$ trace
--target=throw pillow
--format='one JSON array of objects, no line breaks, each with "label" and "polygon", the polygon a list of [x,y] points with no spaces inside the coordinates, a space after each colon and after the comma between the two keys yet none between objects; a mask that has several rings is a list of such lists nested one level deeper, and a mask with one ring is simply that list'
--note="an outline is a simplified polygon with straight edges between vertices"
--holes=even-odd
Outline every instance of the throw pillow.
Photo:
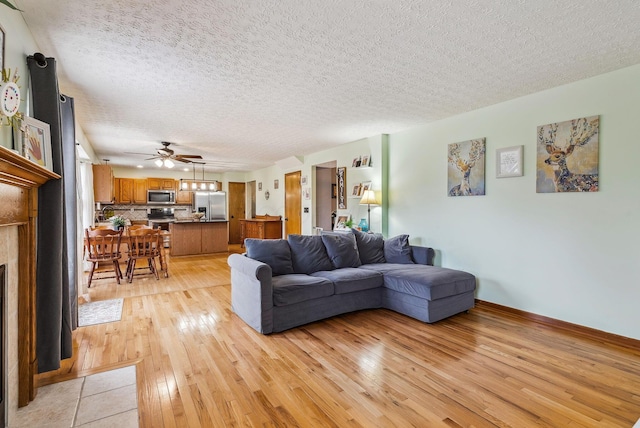
[{"label": "throw pillow", "polygon": [[356,239],[360,260],[362,264],[385,263],[384,250],[384,240],[381,234],[366,233],[353,229],[353,232]]},{"label": "throw pillow", "polygon": [[271,268],[274,276],[294,273],[291,255],[291,251],[288,242],[282,239],[256,239],[248,238],[244,240],[248,257],[262,262],[268,264]]},{"label": "throw pillow", "polygon": [[293,234],[288,236],[289,247],[290,245],[294,272],[301,274],[310,274],[315,272],[332,270],[333,268],[322,240],[321,236],[297,235]]},{"label": "throw pillow", "polygon": [[347,267],[359,267],[361,264],[359,257],[355,236],[351,233],[335,233],[331,234],[327,233],[320,236],[324,244],[333,267],[337,269]]},{"label": "throw pillow", "polygon": [[384,241],[384,257],[387,263],[408,264],[413,264],[409,242],[409,235],[404,234],[388,239]]}]

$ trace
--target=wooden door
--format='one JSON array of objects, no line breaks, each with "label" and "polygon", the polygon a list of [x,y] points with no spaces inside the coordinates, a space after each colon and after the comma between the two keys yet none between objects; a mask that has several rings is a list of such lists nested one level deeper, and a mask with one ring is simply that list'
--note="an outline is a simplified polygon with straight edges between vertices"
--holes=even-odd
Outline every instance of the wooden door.
[{"label": "wooden door", "polygon": [[245,183],[235,182],[228,182],[229,192],[228,198],[229,204],[229,244],[238,244],[242,243],[240,220],[245,218],[246,191],[246,187]]},{"label": "wooden door", "polygon": [[285,239],[291,234],[301,234],[301,171],[285,174],[285,227]]}]

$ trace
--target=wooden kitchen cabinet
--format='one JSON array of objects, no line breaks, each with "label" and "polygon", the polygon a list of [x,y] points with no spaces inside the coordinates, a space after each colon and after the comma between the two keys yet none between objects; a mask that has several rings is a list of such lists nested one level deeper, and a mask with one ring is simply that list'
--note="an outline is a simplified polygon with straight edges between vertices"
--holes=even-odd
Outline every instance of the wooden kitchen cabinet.
[{"label": "wooden kitchen cabinet", "polygon": [[115,181],[117,190],[116,193],[116,203],[121,204],[129,204],[133,203],[134,184],[134,180],[130,178],[116,178]]},{"label": "wooden kitchen cabinet", "polygon": [[180,189],[180,181],[176,179],[176,203],[179,204],[192,204],[192,198],[193,192],[188,191],[184,191]]},{"label": "wooden kitchen cabinet", "polygon": [[133,179],[133,204],[147,204],[147,179]]},{"label": "wooden kitchen cabinet", "polygon": [[174,179],[160,178],[147,178],[147,185],[149,190],[175,190],[176,184]]},{"label": "wooden kitchen cabinet", "polygon": [[228,222],[224,221],[206,222],[180,221],[170,224],[171,238],[171,247],[170,252],[171,256],[175,256],[205,254],[228,251]]},{"label": "wooden kitchen cabinet", "polygon": [[92,165],[93,173],[94,198],[95,202],[104,203],[114,203],[114,182],[113,171],[110,165]]},{"label": "wooden kitchen cabinet", "polygon": [[241,227],[241,244],[244,245],[244,238],[271,239],[282,239],[282,221],[280,216],[258,216],[253,219],[243,219],[239,220]]}]

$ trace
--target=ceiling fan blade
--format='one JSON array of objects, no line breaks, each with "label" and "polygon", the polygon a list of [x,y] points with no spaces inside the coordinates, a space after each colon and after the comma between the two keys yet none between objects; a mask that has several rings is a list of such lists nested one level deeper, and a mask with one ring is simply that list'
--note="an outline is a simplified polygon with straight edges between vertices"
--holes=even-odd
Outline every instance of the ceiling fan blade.
[{"label": "ceiling fan blade", "polygon": [[158,156],[154,156],[149,158],[143,159],[146,160],[160,159],[163,157]]},{"label": "ceiling fan blade", "polygon": [[176,157],[174,160],[185,163],[192,163],[192,161],[187,159],[179,158],[181,157]]},{"label": "ceiling fan blade", "polygon": [[132,152],[128,152],[126,151],[122,153],[127,154],[142,155],[149,156],[156,156],[156,155],[148,153]]},{"label": "ceiling fan blade", "polygon": [[181,158],[202,159],[202,156],[198,155],[184,155],[180,154],[175,156],[176,159]]}]

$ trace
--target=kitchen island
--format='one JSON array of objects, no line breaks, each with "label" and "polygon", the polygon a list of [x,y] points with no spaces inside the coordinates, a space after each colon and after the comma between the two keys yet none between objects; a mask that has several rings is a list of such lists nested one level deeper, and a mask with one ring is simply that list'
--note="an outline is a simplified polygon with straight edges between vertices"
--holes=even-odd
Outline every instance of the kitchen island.
[{"label": "kitchen island", "polygon": [[228,251],[228,221],[224,220],[201,221],[185,220],[181,220],[170,223],[171,239],[172,239],[170,252],[171,256],[176,256],[206,254]]}]

